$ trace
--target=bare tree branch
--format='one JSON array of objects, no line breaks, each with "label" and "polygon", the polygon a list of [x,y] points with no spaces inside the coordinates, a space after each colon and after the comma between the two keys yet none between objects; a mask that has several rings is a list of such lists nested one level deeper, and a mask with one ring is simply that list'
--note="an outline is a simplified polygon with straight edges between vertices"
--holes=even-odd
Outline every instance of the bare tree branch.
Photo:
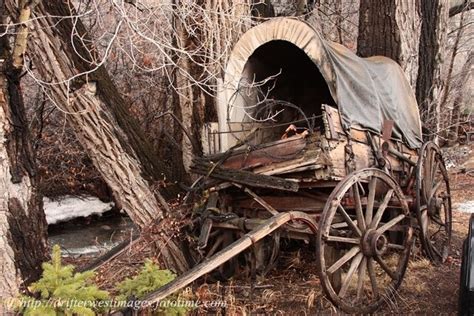
[{"label": "bare tree branch", "polygon": [[464,11],[474,9],[474,1],[468,0],[451,0],[450,2],[449,17],[452,17]]}]

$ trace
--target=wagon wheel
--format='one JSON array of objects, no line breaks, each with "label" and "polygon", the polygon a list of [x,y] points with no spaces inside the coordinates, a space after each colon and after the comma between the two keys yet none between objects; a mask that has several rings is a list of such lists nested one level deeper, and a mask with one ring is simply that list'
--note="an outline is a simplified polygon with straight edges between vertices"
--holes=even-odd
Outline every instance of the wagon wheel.
[{"label": "wagon wheel", "polygon": [[[206,260],[219,251],[225,248],[238,239],[234,232],[227,230],[216,229],[212,234],[209,239],[208,246],[202,256],[200,261]],[[226,281],[235,275],[238,265],[238,258],[233,258],[228,261],[224,263],[216,269],[210,273],[211,281]]]},{"label": "wagon wheel", "polygon": [[417,216],[420,227],[420,237],[425,253],[433,262],[438,263],[444,262],[448,256],[451,238],[452,228],[452,217],[451,200],[448,174],[441,154],[438,146],[432,142],[428,142],[422,146],[417,167],[417,193],[416,197],[417,203]]},{"label": "wagon wheel", "polygon": [[[208,227],[208,236],[206,244],[199,251],[199,256],[197,261],[201,262],[209,258],[232,243],[239,238],[238,232],[226,229],[218,228],[214,228],[211,223]],[[218,217],[223,215],[227,208],[225,201],[218,193],[213,193],[208,199],[205,212],[202,216],[201,233],[204,226],[213,220],[219,220]],[[225,281],[232,277],[235,274],[238,267],[238,258],[232,258],[232,259],[224,263],[209,274],[211,281]],[[206,219],[209,215],[210,219]]]},{"label": "wagon wheel", "polygon": [[254,277],[254,273],[259,275],[264,276],[273,269],[276,263],[279,256],[280,250],[280,231],[277,230],[270,235],[265,237],[258,242],[253,245],[249,250],[245,252],[246,266],[250,268],[249,272],[253,275],[251,276]]},{"label": "wagon wheel", "polygon": [[[330,300],[343,311],[349,313],[369,313],[375,311],[383,302],[391,297],[401,284],[407,265],[412,242],[412,229],[410,225],[409,210],[401,189],[389,175],[379,169],[364,169],[350,174],[337,185],[329,197],[323,212],[317,239],[318,267],[322,285]],[[331,252],[332,259],[328,261],[328,252]],[[338,250],[334,256],[334,249]]]}]

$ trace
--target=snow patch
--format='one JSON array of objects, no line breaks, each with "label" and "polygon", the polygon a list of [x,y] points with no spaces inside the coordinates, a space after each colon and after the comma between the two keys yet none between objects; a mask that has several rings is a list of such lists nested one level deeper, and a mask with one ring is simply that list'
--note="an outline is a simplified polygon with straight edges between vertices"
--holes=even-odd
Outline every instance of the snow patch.
[{"label": "snow patch", "polygon": [[102,253],[109,251],[114,247],[120,244],[119,242],[113,242],[115,243],[111,243],[102,245],[95,245],[76,248],[70,248],[63,250],[62,256],[66,257],[75,257],[83,255],[94,255]]},{"label": "snow patch", "polygon": [[46,197],[43,200],[44,206],[44,210],[46,217],[47,224],[54,224],[79,217],[86,217],[93,214],[101,214],[110,210],[114,206],[113,202],[105,203],[101,201],[96,197],[88,196],[90,197],[82,197],[66,196],[56,200],[52,200]]},{"label": "snow patch", "polygon": [[456,207],[458,211],[466,213],[474,213],[474,201],[467,201],[459,203],[458,203],[454,206]]}]

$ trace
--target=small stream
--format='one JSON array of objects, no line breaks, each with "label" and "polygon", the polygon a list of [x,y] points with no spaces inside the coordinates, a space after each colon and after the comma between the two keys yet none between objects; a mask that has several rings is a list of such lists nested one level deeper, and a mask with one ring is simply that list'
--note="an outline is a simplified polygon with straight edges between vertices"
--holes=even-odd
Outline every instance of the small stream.
[{"label": "small stream", "polygon": [[86,197],[80,198],[67,196],[53,201],[45,199],[44,207],[48,224],[48,230],[49,238],[48,242],[51,246],[58,243],[61,247],[63,256],[76,258],[81,256],[94,257],[106,252],[121,242],[131,238],[132,231],[135,229],[133,224],[129,218],[117,211],[113,210],[113,203],[105,203],[94,197]]}]

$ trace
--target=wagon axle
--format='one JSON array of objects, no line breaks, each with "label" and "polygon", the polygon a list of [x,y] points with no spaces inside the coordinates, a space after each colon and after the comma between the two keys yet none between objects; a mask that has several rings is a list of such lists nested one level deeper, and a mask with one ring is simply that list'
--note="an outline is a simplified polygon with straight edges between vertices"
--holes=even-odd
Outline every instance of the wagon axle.
[{"label": "wagon axle", "polygon": [[387,251],[388,247],[388,240],[385,235],[378,232],[374,229],[368,229],[364,234],[361,239],[361,244],[360,246],[363,254],[368,257],[382,256]]}]

